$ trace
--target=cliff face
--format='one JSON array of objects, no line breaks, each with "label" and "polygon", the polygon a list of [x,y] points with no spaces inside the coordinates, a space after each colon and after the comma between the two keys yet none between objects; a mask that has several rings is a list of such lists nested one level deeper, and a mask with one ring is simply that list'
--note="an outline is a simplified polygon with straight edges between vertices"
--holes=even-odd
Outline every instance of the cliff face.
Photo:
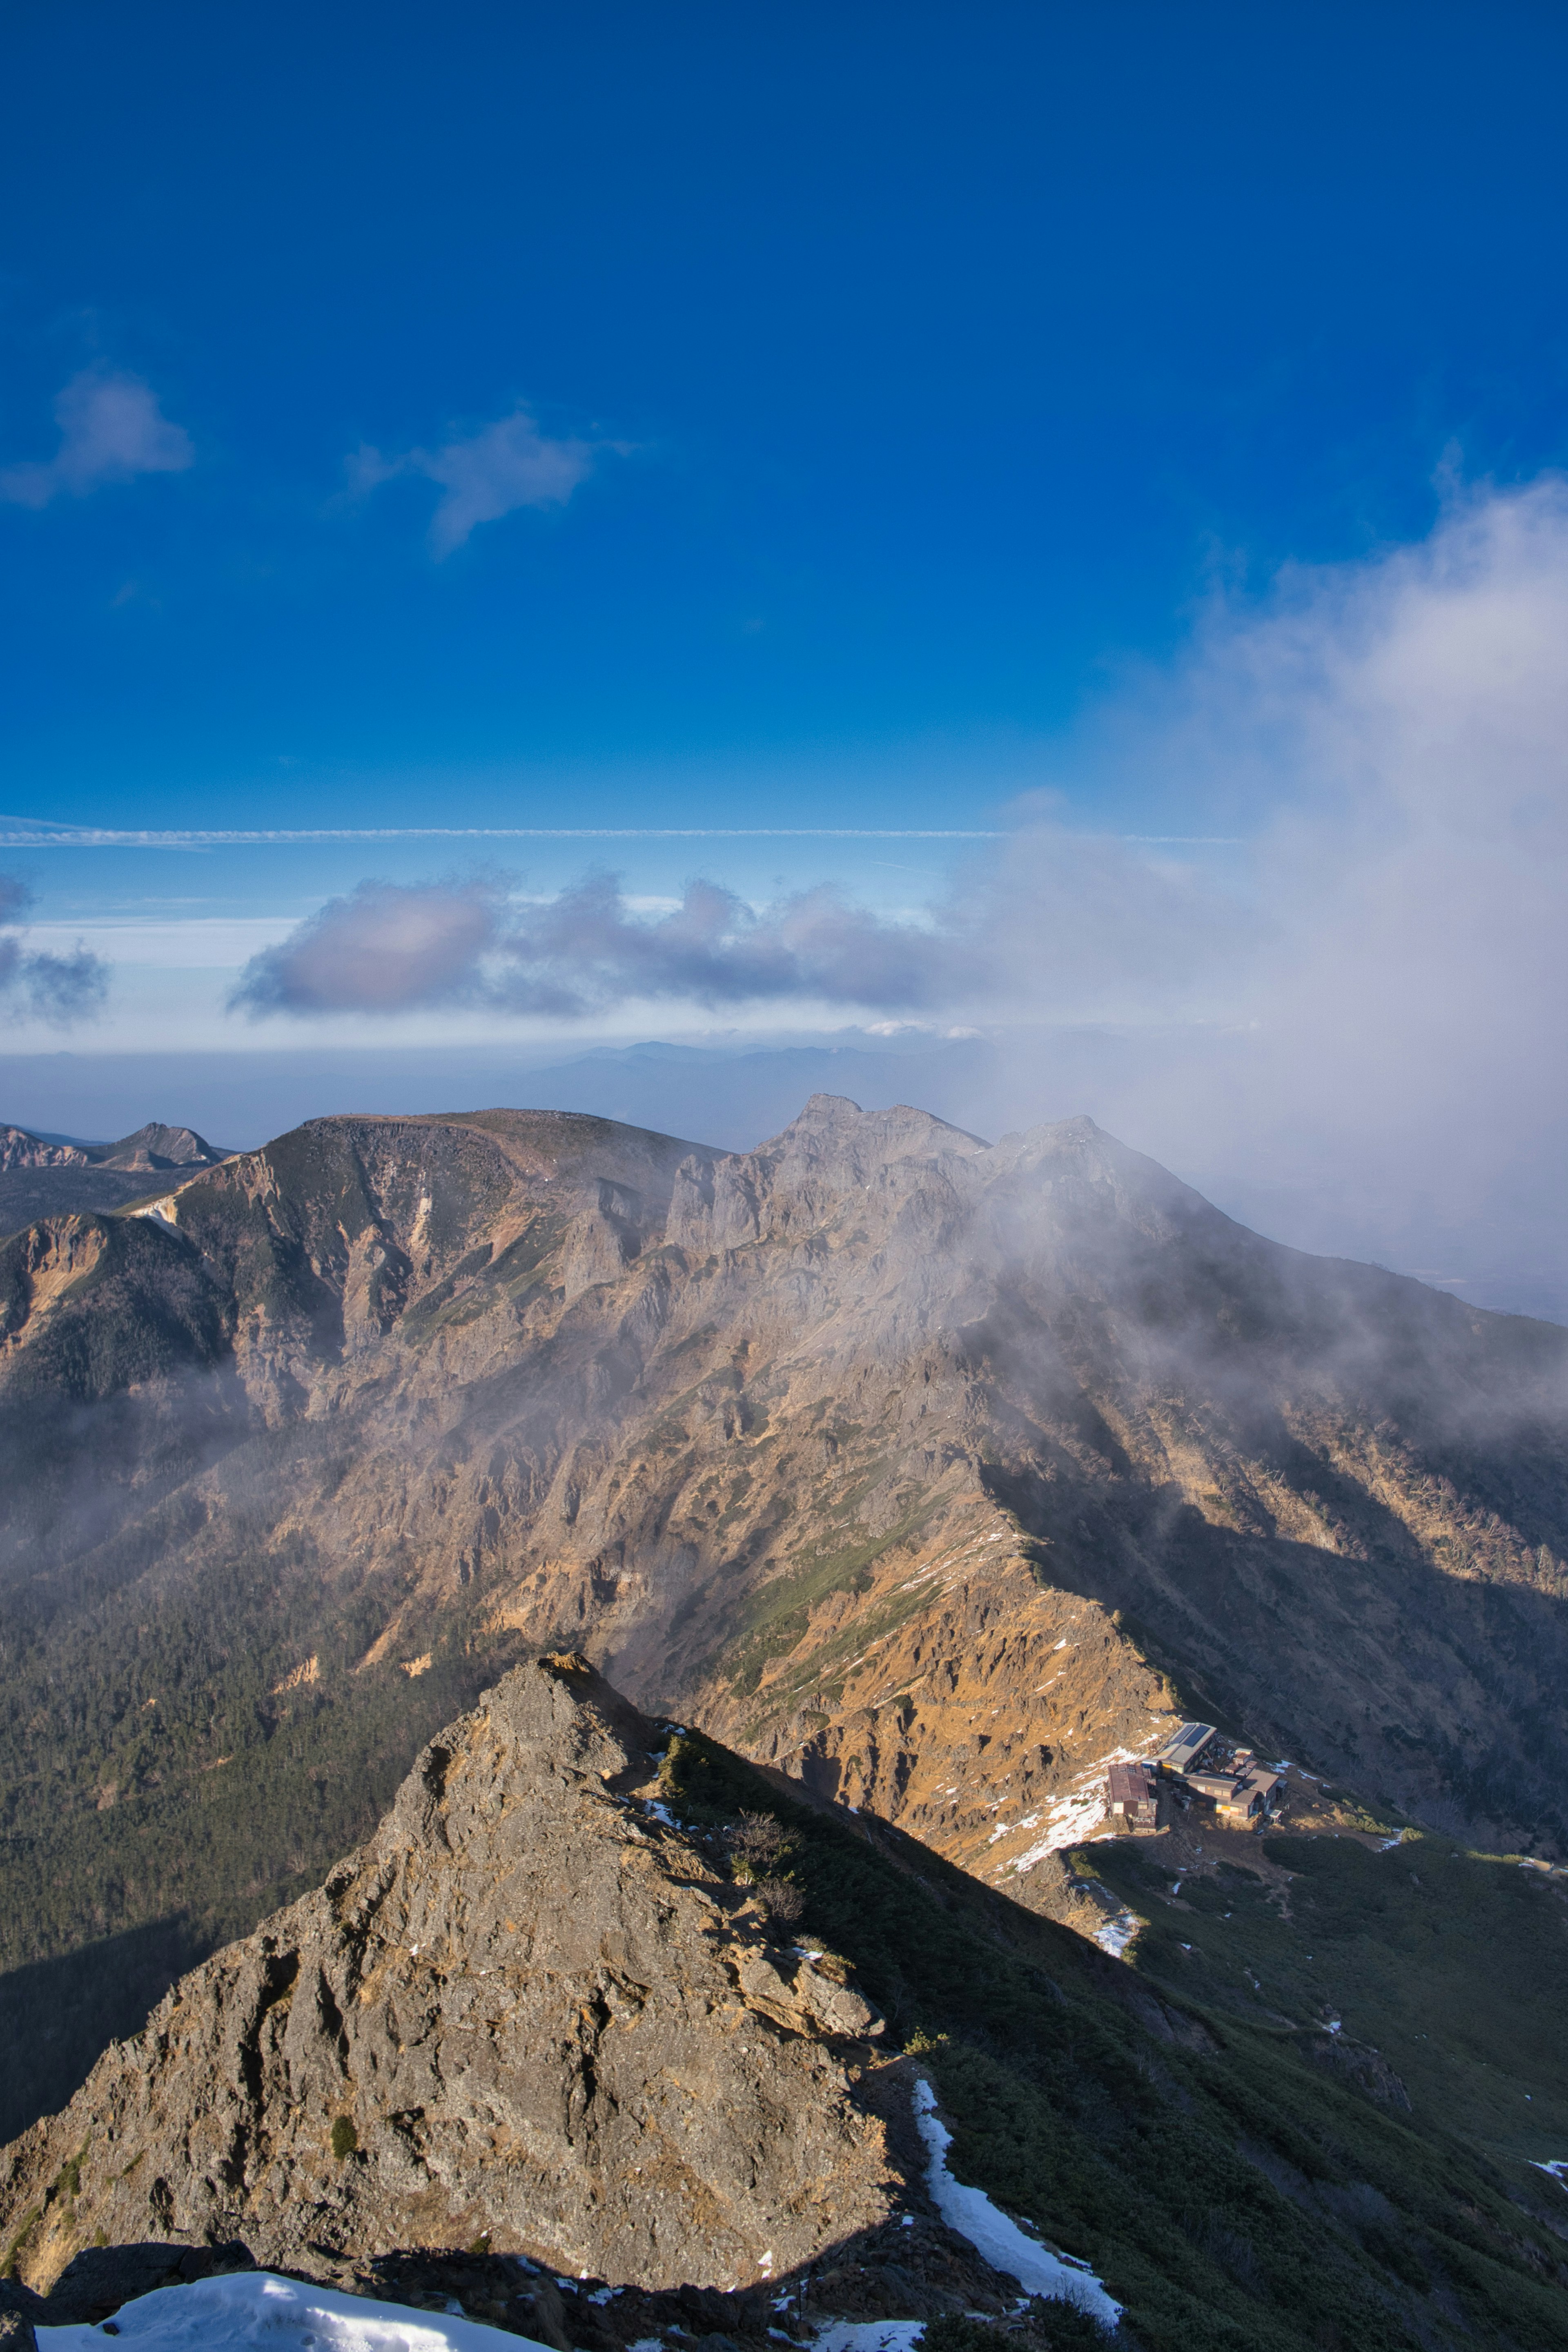
[{"label": "cliff face", "polygon": [[[852,2103],[845,2057],[880,2023],[863,1999],[766,1935],[764,1914],[663,1815],[653,1752],[668,1741],[575,1659],[520,1667],[423,1755],[372,1843],[337,1866],[324,1885],[184,1979],[134,2040],[110,2049],[65,2114],[29,2131],[0,2164],[0,2206],[26,2284],[44,2290],[82,2245],[242,2239],[261,2263],[285,2265],[427,2244],[520,2252],[566,2272],[653,2286],[744,2287],[812,2261],[826,2243],[886,2220],[893,2184],[881,2125]],[[71,2196],[48,2198],[66,2168]]]},{"label": "cliff face", "polygon": [[[1281,1249],[1239,1228],[1161,1170],[1080,1119],[986,1145],[913,1109],[873,1114],[820,1097],[772,1144],[739,1157],[564,1114],[320,1121],[182,1185],[153,1216],[36,1228],[0,1248],[0,1555],[13,1651],[0,1758],[15,1958],[130,1925],[128,1884],[153,1916],[200,1909],[208,1846],[181,1825],[218,1817],[236,1773],[274,1776],[209,1866],[227,1884],[273,1884],[279,1853],[300,1874],[345,1843],[356,1725],[419,1723],[403,1755],[524,1645],[584,1648],[644,1703],[676,1706],[756,1756],[891,1819],[1050,1908],[1054,1851],[1080,1832],[1108,1755],[1149,1745],[1180,1706],[1488,1843],[1563,1844],[1568,1754],[1568,1332],[1468,1309],[1411,1280]],[[450,1696],[434,1718],[419,1711],[444,1674]],[[85,1890],[68,1921],[55,1889]]]}]

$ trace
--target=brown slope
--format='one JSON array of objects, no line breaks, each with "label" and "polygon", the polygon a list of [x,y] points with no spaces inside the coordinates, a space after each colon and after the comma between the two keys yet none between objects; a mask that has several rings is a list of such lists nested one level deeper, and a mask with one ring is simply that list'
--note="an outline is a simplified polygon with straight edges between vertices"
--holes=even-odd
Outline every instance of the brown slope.
[{"label": "brown slope", "polygon": [[[262,1725],[302,1721],[288,1678],[318,1656],[310,1704],[352,1707],[380,1669],[418,1669],[458,1628],[466,1652],[564,1638],[590,1648],[639,1695],[692,1709],[740,1744],[902,1820],[966,1862],[1014,1863],[1072,1818],[1106,1753],[1145,1743],[1178,1699],[1435,1817],[1552,1843],[1564,1838],[1565,1333],[1466,1308],[1413,1282],[1280,1249],[1233,1224],[1163,1171],[1079,1119],[988,1146],[913,1109],[871,1114],[824,1097],[759,1152],[722,1158],[610,1123],[530,1114],[321,1121],[185,1186],[156,1244],[186,1282],[211,1286],[234,1334],[226,1355],[114,1392],[131,1413],[186,1423],[226,1381],[244,1394],[244,1437],[207,1468],[171,1469],[168,1496],[113,1486],[83,1544],[79,1496],[17,1526],[111,1659],[121,1609],[143,1627],[180,1596],[226,1591],[259,1559],[292,1600],[245,1623]],[[233,1742],[221,1693],[181,1731],[153,1634],[117,1718],[140,1729],[26,1820],[43,1869],[61,1816],[110,1781],[158,1812]],[[108,1381],[142,1327],[67,1292],[18,1331],[35,1394],[85,1322]],[[72,1737],[47,1679],[50,1633],[17,1755]]]}]

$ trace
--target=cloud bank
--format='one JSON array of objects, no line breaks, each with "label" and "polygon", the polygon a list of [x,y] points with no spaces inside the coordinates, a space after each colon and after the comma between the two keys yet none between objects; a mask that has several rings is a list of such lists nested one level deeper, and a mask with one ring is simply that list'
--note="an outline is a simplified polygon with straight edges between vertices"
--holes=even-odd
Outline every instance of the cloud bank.
[{"label": "cloud bank", "polygon": [[693,881],[673,910],[650,919],[632,914],[616,877],[599,873],[541,903],[516,902],[506,877],[483,875],[406,885],[372,879],[326,906],[247,964],[231,1003],[252,1013],[404,1013],[460,1003],[577,1021],[632,1002],[676,1001],[713,1010],[753,1002],[931,1007],[963,985],[963,943],[915,925],[884,922],[826,886],[788,897],[759,911],[717,883]]},{"label": "cloud bank", "polygon": [[96,364],[80,372],[64,386],[54,405],[61,437],[57,454],[47,462],[24,463],[0,472],[0,499],[32,509],[42,509],[61,493],[80,498],[105,485],[127,483],[143,475],[178,473],[194,465],[195,451],[187,431],[163,416],[156,395],[141,377]]},{"label": "cloud bank", "polygon": [[563,507],[592,470],[599,453],[598,445],[571,437],[551,437],[542,433],[530,410],[520,404],[513,412],[467,437],[455,438],[434,451],[416,447],[394,457],[364,446],[349,459],[350,495],[363,496],[387,481],[409,475],[423,476],[441,486],[442,493],[428,529],[430,550],[439,561],[465,543],[475,529],[523,508]]},{"label": "cloud bank", "polygon": [[22,1011],[54,1026],[66,1027],[96,1014],[107,995],[108,969],[101,960],[80,946],[69,956],[28,951],[16,929],[33,900],[32,891],[17,877],[0,873],[0,1007]]}]

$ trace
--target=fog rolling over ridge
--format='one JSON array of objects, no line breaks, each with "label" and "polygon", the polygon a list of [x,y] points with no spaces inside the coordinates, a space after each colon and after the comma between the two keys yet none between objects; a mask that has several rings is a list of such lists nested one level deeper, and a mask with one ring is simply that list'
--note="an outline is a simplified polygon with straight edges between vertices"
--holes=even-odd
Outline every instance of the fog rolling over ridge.
[{"label": "fog rolling over ridge", "polygon": [[156,1213],[46,1218],[0,1249],[5,1967],[101,1952],[126,1986],[166,1968],[162,1921],[204,1946],[303,1887],[373,1822],[419,1743],[528,1649],[582,1648],[645,1705],[672,1706],[822,1792],[879,1811],[1042,1910],[1073,1898],[1041,1817],[1080,1802],[1096,1760],[1190,1707],[1430,1822],[1552,1855],[1565,1847],[1568,1333],[1468,1308],[1412,1280],[1266,1243],[1084,1118],[985,1143],[924,1113],[820,1097],[762,1150],[732,1156],[600,1119],[527,1111],[321,1120],[172,1188]]}]

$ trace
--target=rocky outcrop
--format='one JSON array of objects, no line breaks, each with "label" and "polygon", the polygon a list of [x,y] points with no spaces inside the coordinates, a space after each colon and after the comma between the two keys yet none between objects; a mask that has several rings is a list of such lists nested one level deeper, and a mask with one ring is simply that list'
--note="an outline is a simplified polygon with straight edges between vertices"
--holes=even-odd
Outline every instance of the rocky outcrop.
[{"label": "rocky outcrop", "polygon": [[28,2287],[46,2289],[82,2246],[241,2241],[262,2263],[298,2264],[424,2245],[513,2252],[616,2284],[733,2289],[782,2276],[888,2216],[896,2180],[881,2124],[857,2104],[847,2066],[881,2023],[857,1992],[768,1934],[764,1915],[666,1815],[657,1795],[659,1733],[576,1658],[521,1666],[422,1755],[376,1836],[312,1894],[182,1979],[134,2041],[111,2047],[71,2105],[0,2155],[0,2232]]}]

